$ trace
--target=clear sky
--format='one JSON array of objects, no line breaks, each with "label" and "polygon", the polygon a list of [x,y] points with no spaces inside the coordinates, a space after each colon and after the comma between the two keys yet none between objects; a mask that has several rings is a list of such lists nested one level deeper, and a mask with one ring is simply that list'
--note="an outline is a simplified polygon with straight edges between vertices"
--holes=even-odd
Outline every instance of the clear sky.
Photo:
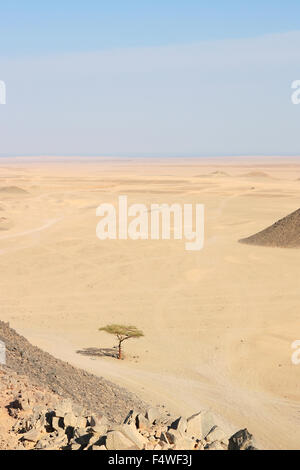
[{"label": "clear sky", "polygon": [[28,154],[83,155],[175,155],[300,154],[299,143],[300,106],[291,105],[291,82],[300,78],[300,0],[225,1],[175,0],[37,1],[11,0],[0,4],[0,80],[5,81],[7,89],[7,105],[0,105],[0,155]]}]

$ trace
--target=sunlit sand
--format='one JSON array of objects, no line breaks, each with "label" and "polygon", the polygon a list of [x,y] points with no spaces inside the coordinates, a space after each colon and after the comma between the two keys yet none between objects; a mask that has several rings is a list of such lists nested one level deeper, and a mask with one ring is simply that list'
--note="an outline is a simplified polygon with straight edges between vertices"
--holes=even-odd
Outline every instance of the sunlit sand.
[{"label": "sunlit sand", "polygon": [[[94,159],[24,158],[0,160],[0,229],[1,317],[34,343],[55,356],[123,385],[154,405],[163,403],[174,413],[192,413],[209,408],[234,430],[247,427],[255,436],[259,446],[269,448],[298,448],[300,436],[300,366],[293,365],[291,343],[300,337],[299,318],[299,248],[272,248],[237,243],[241,239],[260,231],[299,208],[300,160],[283,158],[153,159],[108,158]],[[205,204],[205,241],[203,250],[190,252],[184,249],[185,240],[99,240],[96,236],[96,207],[105,202],[117,204],[119,195],[127,195],[129,202],[150,205],[154,203]],[[125,343],[125,361],[77,353],[85,348],[111,348],[114,344],[113,338],[97,329],[109,323],[132,324],[143,330],[145,337]]]}]

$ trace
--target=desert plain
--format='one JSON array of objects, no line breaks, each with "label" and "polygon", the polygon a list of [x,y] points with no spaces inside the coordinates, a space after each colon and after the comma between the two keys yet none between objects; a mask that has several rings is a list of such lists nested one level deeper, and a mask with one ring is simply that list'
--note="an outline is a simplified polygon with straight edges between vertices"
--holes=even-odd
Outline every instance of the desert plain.
[{"label": "desert plain", "polygon": [[[299,208],[300,174],[300,159],[284,157],[188,158],[124,158],[20,157],[0,159],[0,266],[1,318],[36,345],[55,356],[121,385],[153,405],[163,405],[172,412],[189,415],[202,409],[211,409],[231,431],[246,427],[255,436],[258,447],[270,449],[300,449],[300,366],[292,363],[292,343],[300,337],[300,249],[268,247],[240,244],[238,240],[256,233]],[[99,240],[96,236],[96,208],[103,203],[118,204],[118,195],[127,195],[129,203],[205,204],[205,242],[202,251],[185,251],[185,240]],[[109,323],[133,324],[144,331],[144,338],[126,341],[124,361],[98,354],[99,349],[111,348],[116,344],[114,338],[97,329]]]}]

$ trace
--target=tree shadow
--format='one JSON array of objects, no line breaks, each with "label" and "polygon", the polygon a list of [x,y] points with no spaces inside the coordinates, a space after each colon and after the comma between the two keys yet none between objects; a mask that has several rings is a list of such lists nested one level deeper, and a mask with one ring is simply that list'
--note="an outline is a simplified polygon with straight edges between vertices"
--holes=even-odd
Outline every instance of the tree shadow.
[{"label": "tree shadow", "polygon": [[109,357],[118,358],[118,354],[117,349],[113,348],[85,348],[81,350],[77,350],[76,353],[86,356],[93,357]]}]

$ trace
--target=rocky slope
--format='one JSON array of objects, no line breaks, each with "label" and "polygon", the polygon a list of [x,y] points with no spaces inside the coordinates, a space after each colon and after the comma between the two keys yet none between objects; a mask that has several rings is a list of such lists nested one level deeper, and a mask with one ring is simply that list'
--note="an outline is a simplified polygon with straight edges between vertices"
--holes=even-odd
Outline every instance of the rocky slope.
[{"label": "rocky slope", "polygon": [[6,344],[6,362],[7,368],[19,374],[26,375],[32,383],[48,389],[63,398],[69,398],[75,403],[82,406],[86,413],[99,412],[103,413],[113,422],[119,422],[124,416],[124,409],[133,408],[139,410],[145,410],[146,405],[135,396],[124,389],[102,378],[97,377],[73,366],[54,357],[29,343],[26,339],[18,334],[5,323],[0,321],[0,339]]},{"label": "rocky slope", "polygon": [[295,248],[300,247],[300,208],[294,212],[274,223],[274,224],[252,236],[239,240],[242,243],[254,245],[268,246],[272,247]]}]

